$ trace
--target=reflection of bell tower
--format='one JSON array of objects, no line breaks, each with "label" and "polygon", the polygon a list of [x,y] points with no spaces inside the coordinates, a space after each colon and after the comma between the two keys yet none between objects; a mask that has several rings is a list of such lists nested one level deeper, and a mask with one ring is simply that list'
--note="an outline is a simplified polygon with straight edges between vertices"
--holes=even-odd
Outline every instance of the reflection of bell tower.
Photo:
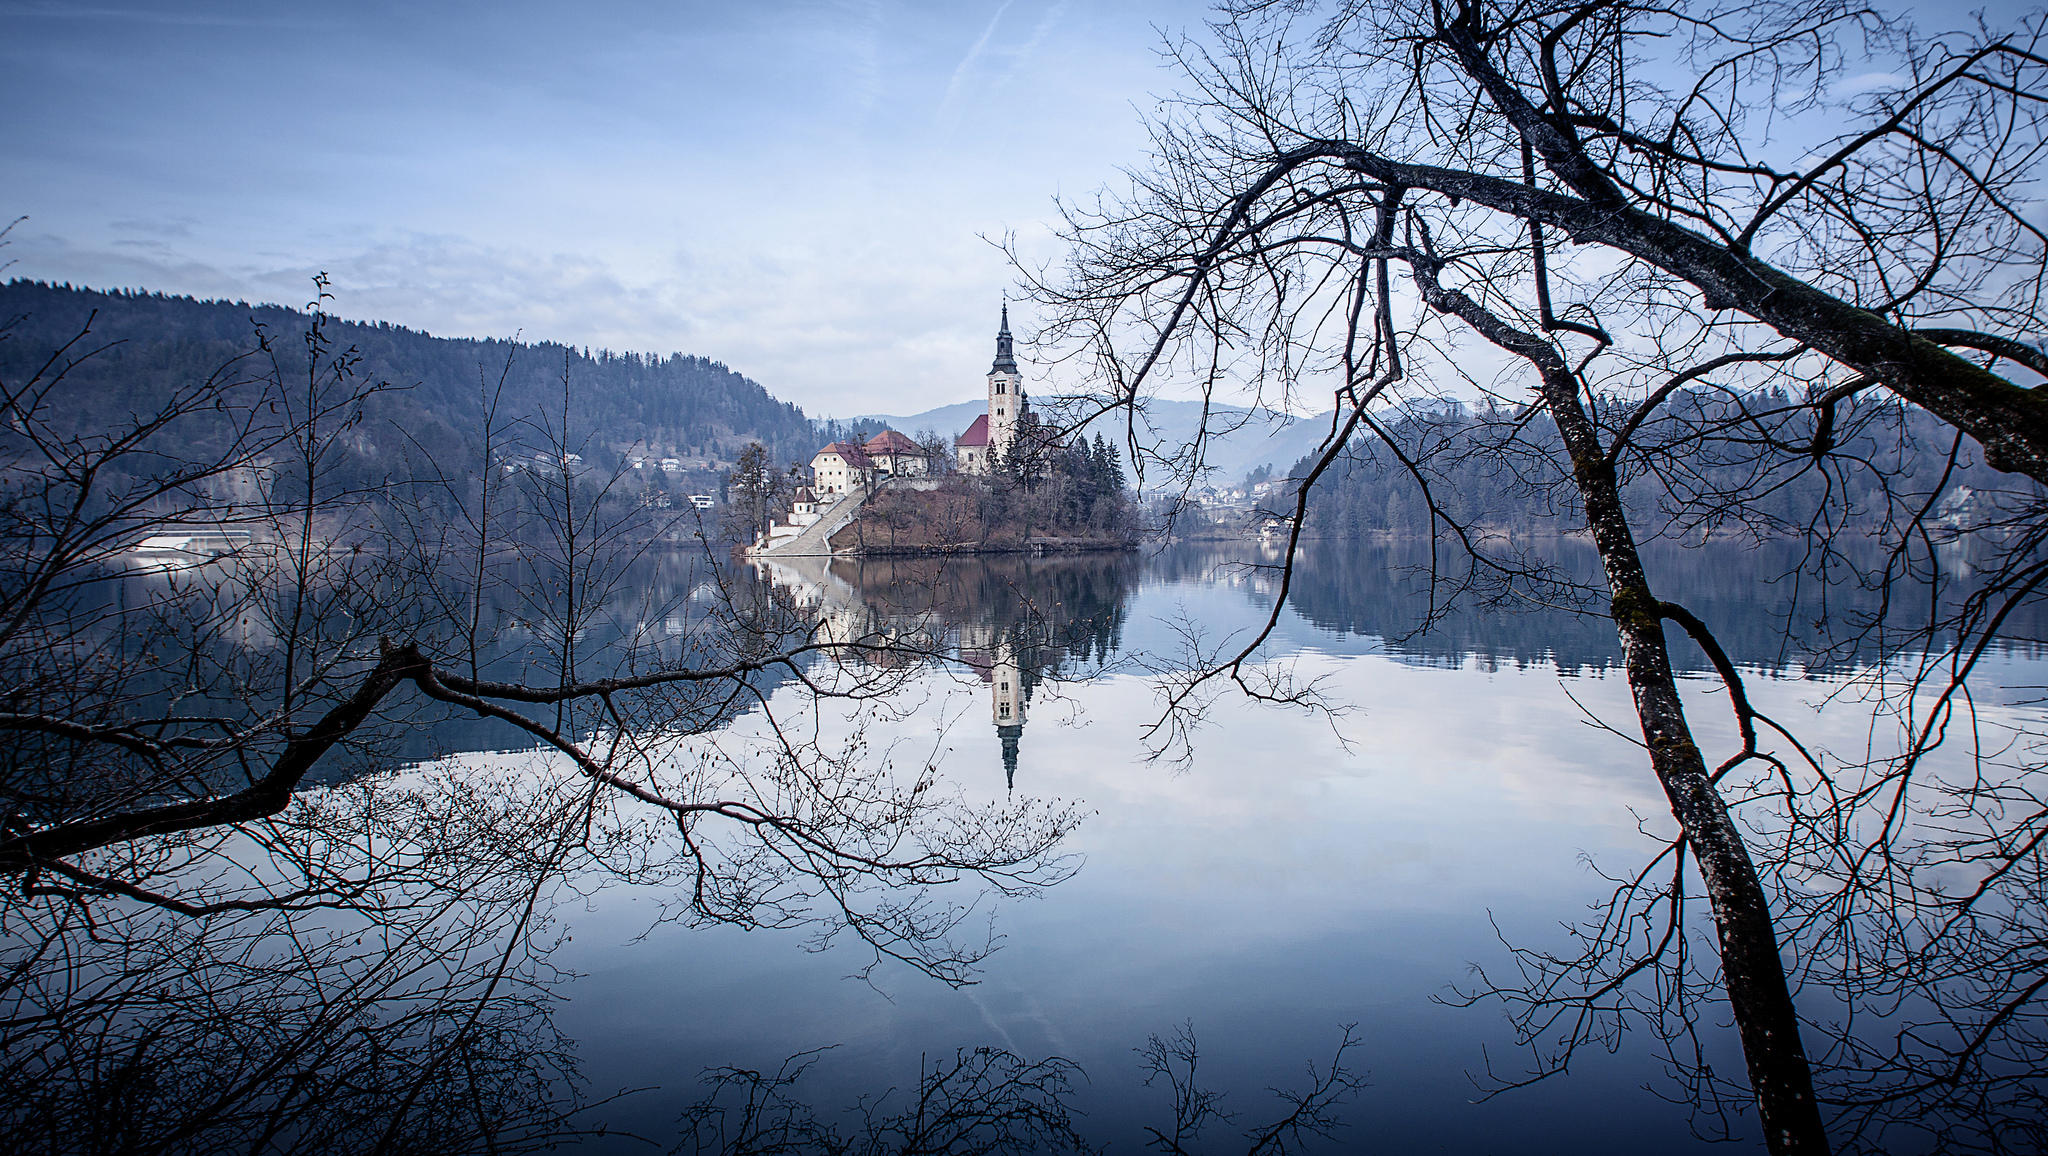
[{"label": "reflection of bell tower", "polygon": [[1017,766],[1019,743],[1025,717],[1025,695],[1021,671],[1012,641],[1005,639],[997,645],[990,674],[993,719],[1000,742],[1007,783],[1012,787]]},{"label": "reflection of bell tower", "polygon": [[1022,380],[1014,354],[1013,338],[1009,328],[1006,300],[1003,305],[995,358],[988,376],[988,452],[992,462],[1007,449],[1014,436],[1017,420],[1025,404]]}]

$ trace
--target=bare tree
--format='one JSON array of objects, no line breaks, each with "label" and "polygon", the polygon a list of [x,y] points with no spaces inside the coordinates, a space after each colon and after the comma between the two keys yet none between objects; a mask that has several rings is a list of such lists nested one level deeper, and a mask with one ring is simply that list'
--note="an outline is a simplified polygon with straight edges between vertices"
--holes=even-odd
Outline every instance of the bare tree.
[{"label": "bare tree", "polygon": [[750,442],[741,452],[726,481],[730,513],[728,531],[735,539],[749,543],[767,532],[777,513],[782,512],[788,491],[784,478],[777,474],[770,462],[766,448],[758,442]]},{"label": "bare tree", "polygon": [[[1630,982],[1694,972],[1682,916],[1699,894],[1714,920],[1714,987],[1731,1003],[1765,1137],[1776,1153],[1830,1148],[1786,962],[1868,1011],[1930,1000],[1944,1011],[1909,1027],[1881,1059],[1852,1032],[1821,1027],[1837,1118],[1856,1136],[1856,1104],[1937,1107],[1951,1121],[1987,1105],[2022,1119],[2038,1076],[2033,965],[1999,961],[1993,942],[2024,943],[2037,833],[2029,760],[1979,761],[1961,789],[1921,766],[1967,701],[1967,677],[2006,618],[2038,588],[2036,482],[2048,481],[2048,433],[2031,386],[2048,361],[2029,338],[2041,330],[2044,236],[2023,210],[2043,144],[2041,17],[2008,34],[1985,29],[1929,36],[1864,9],[1833,5],[1459,3],[1240,4],[1222,10],[1211,47],[1176,46],[1191,92],[1154,122],[1154,160],[1127,191],[1069,211],[1070,258],[1058,277],[1035,281],[1051,337],[1077,351],[1101,385],[1082,409],[1127,414],[1134,465],[1199,469],[1187,447],[1153,450],[1140,435],[1146,400],[1164,389],[1291,407],[1334,395],[1334,425],[1295,483],[1290,548],[1325,475],[1370,442],[1411,475],[1443,550],[1433,556],[1452,587],[1587,596],[1444,501],[1451,455],[1478,453],[1597,544],[1645,750],[1676,820],[1668,888],[1631,880],[1582,961],[1532,962],[1547,979],[1517,993],[1539,1031],[1563,1025],[1554,1071]],[[1765,499],[1795,478],[1824,478],[1823,496],[1799,521],[1819,573],[1840,565],[1851,528],[1885,546],[1879,582],[1923,576],[1937,545],[1925,523],[1949,484],[1881,486],[1881,510],[1849,510],[1834,483],[1870,462],[1850,446],[1876,421],[1907,430],[1902,404],[1930,415],[1979,446],[1984,463],[2025,477],[2007,508],[1998,579],[1958,608],[1933,592],[1921,628],[1886,638],[1942,653],[1889,697],[1907,720],[1902,754],[1846,764],[1807,751],[1749,704],[1739,674],[1697,615],[1660,597],[1639,553],[1642,490],[1662,487],[1651,535],[1719,525],[1771,530]],[[1743,745],[1711,765],[1685,716],[1663,637],[1667,621],[1698,640],[1724,679]],[[1192,706],[1219,675],[1267,697],[1295,697],[1255,678],[1259,638],[1171,687],[1175,706]],[[1496,398],[1475,436],[1395,436],[1433,426],[1413,417],[1475,393]],[[1964,865],[1984,894],[1944,895],[1936,867]],[[1991,1100],[1941,1099],[1964,1078]],[[1843,85],[1856,66],[1880,76],[1872,88]],[[1976,750],[2015,750],[2011,735]]]},{"label": "bare tree", "polygon": [[703,1078],[711,1093],[684,1113],[684,1139],[677,1151],[726,1156],[779,1153],[879,1156],[884,1153],[974,1154],[1091,1151],[1078,1132],[1069,1101],[1079,1068],[1060,1058],[1032,1062],[1003,1049],[976,1048],[922,1066],[915,1088],[902,1096],[893,1088],[859,1104],[860,1128],[849,1133],[818,1119],[814,1108],[798,1098],[794,1090],[819,1056],[814,1052],[791,1057],[773,1074],[733,1067],[714,1069]]},{"label": "bare tree", "polygon": [[929,429],[919,431],[914,439],[926,457],[928,475],[941,477],[954,475],[957,471],[957,459],[951,440],[944,435]]},{"label": "bare tree", "polygon": [[[576,1126],[572,1062],[549,1024],[550,907],[561,895],[621,879],[669,889],[668,919],[853,935],[883,959],[959,984],[993,945],[966,922],[977,897],[944,898],[949,883],[1013,893],[1066,875],[1057,846],[1076,814],[1022,799],[970,806],[927,758],[868,749],[860,729],[834,739],[816,716],[828,703],[882,700],[902,679],[885,668],[828,661],[829,653],[888,651],[886,637],[826,638],[815,615],[717,566],[701,535],[693,552],[650,552],[671,530],[580,464],[570,413],[503,422],[484,390],[481,429],[523,466],[510,476],[493,460],[364,485],[346,465],[380,385],[359,380],[356,354],[328,343],[323,284],[296,353],[275,333],[251,356],[114,429],[91,428],[61,397],[68,367],[94,351],[88,332],[25,380],[0,383],[0,728],[0,1055],[9,1135],[40,1137],[53,1150],[508,1150],[544,1144]],[[540,752],[406,766],[420,729],[457,717],[498,728],[496,745]]]}]

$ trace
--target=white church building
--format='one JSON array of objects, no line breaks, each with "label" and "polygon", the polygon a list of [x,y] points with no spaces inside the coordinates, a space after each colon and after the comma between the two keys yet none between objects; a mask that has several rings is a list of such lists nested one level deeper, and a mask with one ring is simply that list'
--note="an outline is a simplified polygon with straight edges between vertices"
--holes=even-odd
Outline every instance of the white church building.
[{"label": "white church building", "polygon": [[978,416],[965,432],[955,439],[955,450],[961,472],[982,475],[990,473],[1014,438],[1019,418],[1027,405],[1022,378],[1016,361],[1005,301],[996,342],[996,355],[987,379],[987,413]]}]

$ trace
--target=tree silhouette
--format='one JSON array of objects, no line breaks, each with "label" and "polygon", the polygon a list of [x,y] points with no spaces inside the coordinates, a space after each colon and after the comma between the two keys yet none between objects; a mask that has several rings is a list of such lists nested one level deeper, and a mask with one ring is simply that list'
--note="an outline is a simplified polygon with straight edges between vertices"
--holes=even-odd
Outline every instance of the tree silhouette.
[{"label": "tree silhouette", "polygon": [[[2036,598],[2048,436],[2037,393],[2045,237],[2020,207],[2042,148],[2043,23],[1927,36],[1849,5],[1514,5],[1461,0],[1441,3],[1228,4],[1213,27],[1217,47],[1175,46],[1190,89],[1153,122],[1153,162],[1122,192],[1068,212],[1069,263],[1034,288],[1054,338],[1082,347],[1099,380],[1080,412],[1123,412],[1136,450],[1148,400],[1171,383],[1214,403],[1337,404],[1330,434],[1291,479],[1275,623],[1292,585],[1294,551],[1323,483],[1368,451],[1408,483],[1409,502],[1382,516],[1430,531],[1428,623],[1463,595],[1605,606],[1620,640],[1647,761],[1668,798],[1676,832],[1651,872],[1628,874],[1576,957],[1518,954],[1526,982],[1482,986],[1515,1007],[1546,1073],[1562,1070],[1576,1046],[1649,1021],[1700,1104],[1731,1088],[1699,1059],[1702,1001],[1727,1000],[1744,1047],[1749,1097],[1773,1152],[1829,1151],[1815,1075],[1842,1138],[1884,1146],[1893,1127],[1993,1148],[2037,1118],[2039,987],[2011,952],[2030,937],[2038,824],[2028,732],[2003,736],[1963,717],[1970,675],[2005,623]],[[1800,535],[1809,578],[1854,577],[1915,606],[1918,622],[1902,630],[1891,612],[1838,623],[1846,648],[1872,641],[1910,673],[1872,675],[1886,716],[1905,720],[1892,751],[1814,753],[1754,709],[1706,621],[1657,595],[1628,496],[1656,514],[1647,534]],[[1955,527],[1936,516],[1974,460],[2016,477],[1972,529],[1997,557],[1990,580],[1968,594],[1936,579]],[[1665,646],[1666,623],[1697,640],[1721,674],[1742,743],[1710,763],[1682,708]],[[1578,584],[1486,523],[1480,478],[1556,526],[1589,534],[1603,563],[1597,584]],[[1171,740],[1217,678],[1287,702],[1301,694],[1258,675],[1261,637],[1174,684],[1159,734]],[[1894,1043],[1872,1043],[1821,1011],[1800,1017],[1795,982],[1875,1016],[1903,1016]],[[1928,427],[1927,415],[1954,436],[1906,456],[1937,464],[1932,476],[1888,477],[1873,443]],[[1193,443],[1146,451],[1151,465],[1197,477],[1206,428]],[[1967,770],[1938,770],[1931,753],[1960,731]],[[1858,572],[1846,542],[1870,535],[1881,563]],[[1839,84],[1856,65],[1890,79],[1851,95]],[[1711,948],[1693,950],[1688,912],[1705,905]],[[1941,877],[1956,869],[1984,885],[1959,897]],[[1808,500],[1771,505],[1791,485]]]}]

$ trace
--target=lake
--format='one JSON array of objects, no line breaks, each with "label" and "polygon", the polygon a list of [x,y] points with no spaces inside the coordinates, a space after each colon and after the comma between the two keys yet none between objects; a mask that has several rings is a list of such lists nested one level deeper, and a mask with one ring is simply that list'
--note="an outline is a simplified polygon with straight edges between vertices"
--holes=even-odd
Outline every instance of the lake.
[{"label": "lake", "polygon": [[[1124,1152],[1144,1150],[1147,1127],[1171,1127],[1172,1092],[1145,1084],[1140,1048],[1185,1028],[1199,1041],[1200,1080],[1237,1119],[1208,1128],[1195,1150],[1229,1151],[1241,1130],[1283,1114],[1270,1089],[1303,1088],[1353,1024],[1346,1064],[1365,1081],[1331,1150],[1562,1153],[1706,1150],[1698,1119],[1665,1073],[1655,1041],[1634,1035],[1580,1052],[1566,1075],[1488,1097],[1528,1067],[1498,1003],[1455,1006],[1475,967],[1511,975],[1509,944],[1566,951],[1563,930],[1610,894],[1607,876],[1639,869],[1673,825],[1640,751],[1611,626],[1601,614],[1464,605],[1414,634],[1431,601],[1412,571],[1428,557],[1417,544],[1306,543],[1292,596],[1261,656],[1317,692],[1325,710],[1263,704],[1228,690],[1212,696],[1178,748],[1147,726],[1162,718],[1161,687],[1191,652],[1255,632],[1270,612],[1278,578],[1271,548],[1182,545],[1130,557],[786,561],[757,574],[848,638],[883,630],[921,658],[892,661],[899,684],[884,703],[809,703],[793,683],[773,690],[766,708],[808,717],[825,740],[863,730],[870,748],[931,759],[970,802],[1029,795],[1076,804],[1087,816],[1064,846],[1078,867],[1072,877],[1029,898],[989,900],[983,910],[1002,943],[966,987],[950,987],[889,961],[858,978],[873,954],[845,941],[815,951],[802,934],[659,923],[662,895],[614,885],[561,912],[557,1026],[576,1043],[591,1097],[639,1089],[598,1109],[592,1120],[672,1143],[679,1111],[703,1094],[699,1073],[718,1064],[773,1071],[789,1056],[825,1048],[793,1091],[830,1119],[862,1097],[914,1086],[923,1065],[976,1045],[1074,1061],[1085,1073],[1072,1098],[1090,1140]],[[1822,646],[1810,616],[1785,615],[1784,553],[1718,547],[1651,552],[1652,576],[1720,631],[1759,705],[1818,746],[1854,749],[1868,737],[1870,712],[1853,701],[1825,706],[1871,656]],[[1713,759],[1734,748],[1723,694],[1696,649],[1676,644],[1694,722]],[[2002,655],[1979,706],[2022,715],[2042,667],[2032,651]],[[1709,1012],[1705,1058],[1738,1073],[1742,1062],[1723,1009]],[[1567,541],[1547,548],[1567,572],[1590,574],[1591,552]],[[1752,1116],[1733,1121],[1739,1150],[1761,1150]],[[591,1151],[648,1150],[615,1135],[586,1142]],[[760,724],[758,708],[723,724],[736,735]],[[1857,613],[1856,597],[1841,595],[1832,613]]]}]

